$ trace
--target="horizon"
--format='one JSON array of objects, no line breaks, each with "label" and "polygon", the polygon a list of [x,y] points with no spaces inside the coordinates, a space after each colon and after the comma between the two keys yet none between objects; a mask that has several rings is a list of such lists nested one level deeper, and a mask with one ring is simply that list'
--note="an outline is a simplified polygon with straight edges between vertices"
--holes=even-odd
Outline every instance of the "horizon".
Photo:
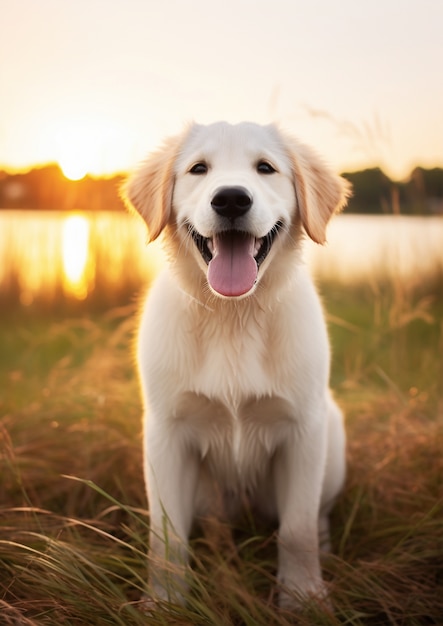
[{"label": "horizon", "polygon": [[433,0],[411,0],[406,7],[401,0],[389,0],[381,6],[365,0],[359,3],[343,0],[337,8],[322,0],[308,4],[276,0],[271,9],[264,0],[228,0],[223,4],[193,0],[185,4],[172,0],[159,5],[131,0],[115,0],[111,7],[102,0],[66,4],[54,0],[18,0],[3,7],[0,57],[11,61],[2,65],[2,116],[0,120],[0,167],[8,171],[24,171],[55,161],[71,180],[82,176],[107,177],[130,170],[168,136],[180,132],[187,119],[207,123],[220,119],[235,122],[247,119],[260,123],[276,122],[319,152],[336,171],[358,171],[378,166],[394,181],[404,180],[415,167],[443,167],[443,84],[437,71],[443,54],[440,25],[443,21],[443,5]]},{"label": "horizon", "polygon": [[[87,172],[78,177],[70,176],[64,170],[61,164],[56,161],[52,161],[44,163],[38,163],[26,167],[14,169],[0,163],[0,172],[6,174],[7,176],[24,175],[34,171],[52,167],[57,167],[66,181],[71,182],[80,182],[86,178],[90,178],[96,180],[107,180],[119,177],[125,177],[130,174],[131,169],[98,174]],[[366,167],[364,166],[358,169],[338,171],[338,175],[355,174],[369,170],[379,169],[392,183],[400,184],[409,182],[411,176],[416,169],[421,169],[426,171],[436,169],[443,169],[443,161],[441,164],[426,166],[417,163],[403,178],[394,178],[378,164],[371,165]]]}]

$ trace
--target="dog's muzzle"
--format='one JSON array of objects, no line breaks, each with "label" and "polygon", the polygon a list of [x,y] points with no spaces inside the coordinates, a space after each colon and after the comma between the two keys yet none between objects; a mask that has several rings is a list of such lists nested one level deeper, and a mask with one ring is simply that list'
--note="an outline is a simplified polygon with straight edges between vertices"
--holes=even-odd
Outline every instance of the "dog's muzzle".
[{"label": "dog's muzzle", "polygon": [[248,232],[231,228],[216,233],[211,237],[204,237],[190,225],[189,231],[203,259],[208,266],[208,281],[213,290],[218,294],[229,297],[237,297],[248,293],[255,285],[259,268],[268,255],[277,235],[283,227],[283,222],[278,221],[274,226],[264,237],[258,238]]}]

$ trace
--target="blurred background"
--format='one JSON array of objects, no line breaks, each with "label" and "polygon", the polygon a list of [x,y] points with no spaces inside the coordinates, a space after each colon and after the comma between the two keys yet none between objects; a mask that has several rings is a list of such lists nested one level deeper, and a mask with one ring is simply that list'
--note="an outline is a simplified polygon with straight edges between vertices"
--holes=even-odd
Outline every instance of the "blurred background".
[{"label": "blurred background", "polygon": [[443,21],[443,5],[435,0],[388,0],[384,3],[278,0],[271,4],[260,0],[201,1],[83,0],[76,2],[17,0],[1,4],[0,71],[0,297],[2,308],[35,306],[38,301],[54,307],[65,301],[111,304],[126,301],[154,275],[162,261],[158,246],[145,249],[143,224],[125,213],[117,191],[125,173],[170,134],[177,133],[190,120],[206,123],[217,120],[275,122],[317,149],[333,167],[352,181],[355,193],[345,214],[331,225],[328,248],[307,250],[307,258],[318,277],[355,281],[383,271],[417,280],[441,270],[443,250],[443,85],[439,70],[443,53],[440,26]]},{"label": "blurred background", "polygon": [[[188,121],[275,122],[322,154],[333,168],[354,183],[354,194],[346,210],[330,222],[325,247],[306,242],[305,256],[324,302],[332,346],[332,388],[347,417],[349,479],[332,517],[333,556],[324,566],[336,613],[297,615],[300,626],[410,626],[442,623],[443,450],[443,3],[439,0],[302,0],[0,0],[0,600],[2,624],[106,624],[142,626],[147,619],[136,607],[146,588],[148,514],[141,467],[141,403],[133,354],[140,299],[164,261],[159,242],[147,246],[143,220],[125,212],[117,192],[125,174],[169,135],[179,132]],[[196,544],[195,586],[190,607],[174,614],[174,624],[260,625],[288,624],[272,605],[276,553],[262,533],[235,546],[221,538],[222,546]],[[172,614],[159,607],[148,623],[169,624]]]}]

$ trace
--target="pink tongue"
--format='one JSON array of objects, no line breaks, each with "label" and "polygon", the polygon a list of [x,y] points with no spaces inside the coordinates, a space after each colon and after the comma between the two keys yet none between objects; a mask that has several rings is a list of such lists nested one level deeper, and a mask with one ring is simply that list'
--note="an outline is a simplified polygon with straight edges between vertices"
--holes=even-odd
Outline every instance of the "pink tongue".
[{"label": "pink tongue", "polygon": [[208,273],[208,281],[212,288],[221,295],[233,297],[242,295],[251,290],[257,278],[258,268],[254,257],[255,237],[235,231],[228,231],[215,236],[213,240],[213,259],[209,262]]}]

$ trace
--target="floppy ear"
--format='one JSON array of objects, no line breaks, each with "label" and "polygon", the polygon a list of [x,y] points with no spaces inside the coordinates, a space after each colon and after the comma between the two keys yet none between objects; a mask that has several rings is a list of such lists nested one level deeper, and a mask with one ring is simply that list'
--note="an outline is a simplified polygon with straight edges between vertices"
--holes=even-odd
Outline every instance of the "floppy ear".
[{"label": "floppy ear", "polygon": [[182,136],[170,138],[161,148],[151,154],[125,182],[121,189],[121,196],[130,210],[135,209],[144,219],[148,227],[148,242],[155,240],[160,234],[168,222],[171,214],[174,182],[174,165],[177,154],[182,141]]},{"label": "floppy ear", "polygon": [[349,182],[332,172],[310,148],[293,140],[290,144],[290,155],[292,162],[295,190],[302,223],[306,232],[313,241],[322,244],[326,241],[326,226],[333,214],[340,211],[346,205],[347,199],[351,194],[351,186]]}]

